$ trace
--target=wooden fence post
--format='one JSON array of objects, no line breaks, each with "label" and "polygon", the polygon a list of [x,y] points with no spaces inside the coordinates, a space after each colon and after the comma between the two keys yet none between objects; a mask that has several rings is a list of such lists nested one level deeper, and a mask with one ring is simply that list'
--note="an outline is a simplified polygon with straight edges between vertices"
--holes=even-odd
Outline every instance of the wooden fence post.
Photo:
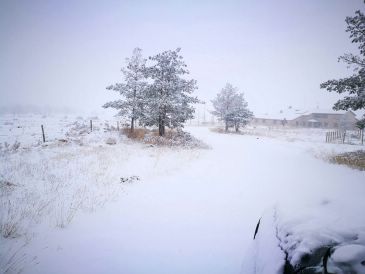
[{"label": "wooden fence post", "polygon": [[91,132],[93,129],[92,124],[92,120],[90,120],[90,128]]},{"label": "wooden fence post", "polygon": [[45,143],[45,139],[44,128],[42,124],[41,127],[42,133],[43,143]]},{"label": "wooden fence post", "polygon": [[342,144],[344,144],[345,143],[346,131],[344,131],[343,134]]}]

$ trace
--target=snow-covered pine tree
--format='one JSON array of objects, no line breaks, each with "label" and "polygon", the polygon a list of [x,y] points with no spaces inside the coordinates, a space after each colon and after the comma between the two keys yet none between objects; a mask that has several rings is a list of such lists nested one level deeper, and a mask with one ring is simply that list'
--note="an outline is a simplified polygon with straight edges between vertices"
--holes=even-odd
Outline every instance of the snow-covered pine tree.
[{"label": "snow-covered pine tree", "polygon": [[[345,62],[349,67],[353,67],[354,72],[352,76],[336,80],[330,80],[321,84],[320,87],[326,89],[330,92],[334,91],[340,94],[345,93],[349,94],[336,102],[333,108],[336,110],[355,110],[365,109],[365,15],[359,10],[355,12],[355,17],[347,17],[346,20],[347,27],[346,32],[350,33],[351,42],[357,44],[360,52],[360,55],[349,54],[339,57],[339,60]],[[365,122],[365,115],[361,121]]]},{"label": "snow-covered pine tree", "polygon": [[229,116],[231,116],[230,119],[234,127],[236,132],[238,132],[240,128],[246,126],[252,118],[253,117],[253,113],[248,109],[248,104],[244,98],[244,94],[242,93],[237,93],[234,97],[233,105],[231,113]]},{"label": "snow-covered pine tree", "polygon": [[140,48],[136,48],[133,50],[133,54],[131,58],[126,58],[126,67],[122,68],[121,70],[123,74],[124,83],[117,83],[113,85],[108,86],[107,89],[119,92],[123,99],[109,102],[103,105],[104,108],[114,108],[119,110],[118,115],[125,117],[131,120],[130,125],[131,132],[133,132],[137,119],[141,120],[144,115],[146,92],[148,84],[145,75],[145,68],[146,60],[142,56],[142,51]]},{"label": "snow-covered pine tree", "polygon": [[234,105],[234,99],[238,88],[234,88],[230,83],[227,83],[225,87],[216,95],[216,98],[211,101],[213,105],[214,111],[211,111],[213,115],[217,116],[218,120],[223,121],[225,124],[225,130],[228,131],[228,128],[231,126],[230,123],[232,109]]},{"label": "snow-covered pine tree", "polygon": [[179,56],[180,48],[173,50],[166,51],[148,58],[155,63],[146,69],[146,73],[153,82],[149,85],[146,108],[146,114],[143,118],[143,123],[148,126],[158,126],[160,136],[165,136],[165,127],[173,128],[182,127],[185,121],[192,118],[195,111],[193,104],[201,102],[195,97],[191,96],[192,92],[197,89],[196,80],[192,79],[188,80],[181,77],[189,73],[181,55]]},{"label": "snow-covered pine tree", "polygon": [[217,116],[217,118],[225,123],[225,131],[228,131],[229,127],[234,126],[237,132],[241,126],[245,126],[249,122],[253,115],[251,111],[248,109],[248,105],[244,98],[243,93],[238,93],[238,89],[234,87],[228,82],[225,87],[217,94],[215,99],[211,100],[214,108],[212,112],[213,115]]}]

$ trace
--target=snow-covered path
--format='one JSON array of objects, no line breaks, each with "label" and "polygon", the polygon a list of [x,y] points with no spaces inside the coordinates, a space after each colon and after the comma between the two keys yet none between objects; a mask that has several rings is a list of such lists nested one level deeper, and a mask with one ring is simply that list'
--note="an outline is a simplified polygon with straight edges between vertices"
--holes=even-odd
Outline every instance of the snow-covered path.
[{"label": "snow-covered path", "polygon": [[[184,164],[177,170],[132,184],[127,188],[127,195],[120,196],[118,200],[91,214],[85,214],[79,217],[65,229],[53,231],[40,235],[27,249],[37,256],[38,264],[25,268],[25,273],[123,273],[128,274],[161,273],[200,273],[210,273],[239,274],[246,249],[249,245],[258,219],[266,209],[278,202],[284,201],[295,204],[316,201],[336,199],[348,193],[361,196],[365,192],[364,173],[340,166],[332,165],[313,157],[306,145],[250,136],[229,135],[212,133],[205,128],[190,128],[193,134],[210,145],[213,149],[201,151],[198,158]],[[172,160],[161,157],[158,164]],[[349,200],[358,198],[353,196]]]}]

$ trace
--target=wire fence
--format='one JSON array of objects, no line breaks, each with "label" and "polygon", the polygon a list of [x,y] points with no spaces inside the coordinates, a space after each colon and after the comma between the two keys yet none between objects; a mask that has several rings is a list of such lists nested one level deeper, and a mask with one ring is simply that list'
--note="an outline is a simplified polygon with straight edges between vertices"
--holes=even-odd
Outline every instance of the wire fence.
[{"label": "wire fence", "polygon": [[326,143],[331,143],[352,144],[359,144],[363,145],[364,143],[364,130],[354,130],[350,131],[350,130],[345,131],[347,130],[342,131],[338,130],[336,131],[332,131],[326,132]]},{"label": "wire fence", "polygon": [[84,133],[95,131],[108,130],[112,129],[114,130],[118,130],[125,126],[122,121],[116,118],[111,120],[97,119],[71,119],[66,117],[64,118],[51,118],[47,117],[43,118],[35,117],[37,118],[27,117],[16,118],[8,117],[0,117],[0,143],[12,144],[16,142],[20,142],[23,145],[42,143],[59,139],[65,139],[75,129],[83,130]]}]

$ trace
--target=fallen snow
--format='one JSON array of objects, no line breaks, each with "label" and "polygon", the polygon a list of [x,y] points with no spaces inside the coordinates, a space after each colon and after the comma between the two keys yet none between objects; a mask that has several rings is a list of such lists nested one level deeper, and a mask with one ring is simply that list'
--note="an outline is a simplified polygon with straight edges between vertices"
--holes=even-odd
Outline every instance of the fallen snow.
[{"label": "fallen snow", "polygon": [[[252,136],[211,133],[207,128],[188,128],[194,136],[206,142],[212,148],[208,150],[152,147],[134,143],[117,136],[89,134],[83,140],[83,145],[73,144],[38,147],[10,154],[1,160],[1,175],[27,189],[26,193],[38,193],[32,188],[39,187],[48,191],[46,199],[60,199],[60,204],[79,191],[86,191],[85,197],[91,197],[64,228],[59,228],[54,220],[58,208],[62,207],[55,206],[25,229],[30,240],[23,247],[21,239],[4,239],[0,249],[0,254],[5,254],[11,246],[20,246],[20,260],[15,262],[15,266],[24,268],[24,273],[222,273],[239,273],[251,267],[247,261],[253,242],[252,238],[258,219],[269,209],[276,207],[279,224],[282,231],[291,230],[296,233],[288,244],[295,243],[297,248],[293,250],[292,261],[302,252],[323,241],[323,237],[345,237],[353,228],[364,232],[364,218],[358,215],[365,206],[363,195],[365,191],[364,172],[328,163],[320,155],[341,151],[356,150],[358,146],[337,145],[305,140],[288,141],[283,139]],[[276,246],[272,243],[268,245],[264,242],[267,247],[266,254],[276,261],[281,258]],[[62,184],[62,195],[52,191],[49,181]],[[141,179],[127,184],[121,184],[121,177],[137,176]],[[105,140],[110,137],[116,138],[116,145],[106,145]],[[270,273],[270,263],[266,266],[258,266]],[[298,238],[308,236],[310,240],[298,242]],[[316,232],[324,227],[323,235]]]}]

